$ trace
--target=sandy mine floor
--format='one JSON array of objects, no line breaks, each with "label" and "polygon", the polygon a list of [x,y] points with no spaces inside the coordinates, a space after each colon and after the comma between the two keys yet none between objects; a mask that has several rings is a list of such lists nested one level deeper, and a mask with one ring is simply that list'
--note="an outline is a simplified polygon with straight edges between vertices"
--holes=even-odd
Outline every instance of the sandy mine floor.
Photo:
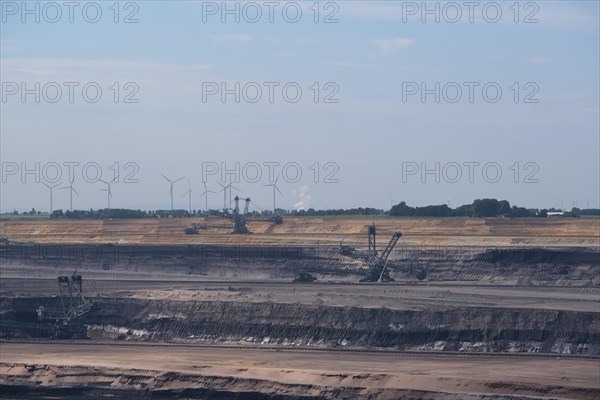
[{"label": "sandy mine floor", "polygon": [[[130,347],[121,345],[96,347],[73,344],[62,345],[46,344],[2,344],[2,375],[25,376],[29,374],[22,364],[44,365],[46,369],[37,373],[41,380],[53,380],[52,384],[81,383],[124,369],[130,374],[159,376],[162,372],[174,372],[197,377],[235,377],[241,380],[260,380],[265,388],[269,382],[292,385],[307,384],[317,387],[355,387],[363,389],[405,389],[467,394],[492,393],[527,395],[540,395],[541,388],[558,397],[586,399],[600,398],[600,364],[594,360],[552,359],[523,359],[486,357],[434,356],[419,357],[391,354],[313,353],[309,352],[249,350]],[[50,367],[69,367],[69,373],[62,376],[53,373]],[[86,375],[93,367],[96,377]],[[180,385],[175,378],[171,385]]]}]

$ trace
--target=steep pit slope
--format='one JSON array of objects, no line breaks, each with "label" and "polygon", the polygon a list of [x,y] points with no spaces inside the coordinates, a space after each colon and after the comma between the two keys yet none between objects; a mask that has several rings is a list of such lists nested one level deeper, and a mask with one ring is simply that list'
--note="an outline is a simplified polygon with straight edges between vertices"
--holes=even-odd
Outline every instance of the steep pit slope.
[{"label": "steep pit slope", "polygon": [[[263,302],[259,303],[216,301],[179,301],[109,298],[100,298],[95,300],[97,307],[71,328],[75,337],[80,337],[80,326],[86,327],[88,338],[100,339],[202,343],[260,344],[265,345],[355,348],[387,348],[416,350],[475,352],[531,352],[569,354],[600,354],[600,313],[591,312],[559,311],[543,309],[517,309],[474,307],[453,307],[441,305],[430,309],[416,310],[393,310],[385,308],[369,308]],[[36,322],[36,309],[43,304],[47,310],[59,306],[57,298],[17,298],[3,300],[0,335],[6,338],[49,337],[50,333],[46,325]]]}]

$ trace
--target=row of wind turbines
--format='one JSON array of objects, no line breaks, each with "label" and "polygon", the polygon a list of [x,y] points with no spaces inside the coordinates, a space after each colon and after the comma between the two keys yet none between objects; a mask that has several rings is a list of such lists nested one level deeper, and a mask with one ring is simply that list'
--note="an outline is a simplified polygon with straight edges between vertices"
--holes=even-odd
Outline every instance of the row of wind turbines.
[{"label": "row of wind turbines", "polygon": [[[223,210],[232,209],[232,189],[240,191],[231,181],[227,185],[217,182],[221,187],[221,191],[215,191],[208,189],[206,181],[202,180],[204,190],[198,199],[205,198],[205,211],[208,212],[208,199],[209,193],[214,193],[223,192],[224,197]],[[73,211],[73,193],[79,197],[79,194],[73,185],[75,178],[74,176],[69,182],[69,185],[60,187],[61,182],[51,186],[44,182],[40,182],[49,189],[50,199],[50,213],[53,213],[53,191],[58,187],[59,190],[69,189],[69,210]],[[174,208],[174,184],[186,178],[183,177],[173,180],[161,173],[160,175],[170,184],[169,191],[171,212]],[[107,186],[98,190],[107,192],[107,208],[110,209],[110,203],[112,195],[111,185],[118,179],[118,175],[114,179],[108,182],[99,178],[98,182],[105,184]],[[277,185],[279,174],[273,183],[266,184],[262,185],[268,187],[273,187],[273,212],[275,212],[276,206],[276,191],[282,196],[282,193]],[[188,189],[181,197],[188,196],[188,209],[191,213],[192,207],[192,197],[194,190],[191,188],[190,179],[187,177]],[[229,207],[227,207],[227,198],[229,192]]]},{"label": "row of wind turbines", "polygon": [[[217,182],[221,187],[220,192],[223,192],[223,210],[232,209],[232,189],[240,191],[231,181],[227,185]],[[171,210],[173,210],[174,186],[175,183],[180,181],[185,178],[183,177],[173,180],[161,173],[161,176],[170,183]],[[269,186],[273,188],[273,211],[275,214],[276,206],[276,191],[282,196],[282,193],[277,185],[279,174],[273,183],[269,184],[265,184],[262,186]],[[198,198],[200,199],[205,198],[205,211],[208,212],[208,197],[209,193],[218,193],[217,191],[209,190],[205,180],[203,180],[204,191]],[[192,207],[192,197],[193,191],[191,187],[189,178],[187,178],[188,186],[188,190],[183,193],[181,197],[188,195],[188,208],[191,213]],[[229,191],[229,209],[227,206],[227,191]]]},{"label": "row of wind turbines", "polygon": [[[73,206],[73,193],[75,193],[79,198],[79,194],[73,186],[74,181],[74,177],[70,181],[68,186],[59,187],[59,190],[65,189],[69,189],[69,207],[72,212]],[[107,185],[107,188],[103,189],[99,189],[99,190],[108,192],[107,193],[108,208],[110,208],[110,199],[112,196],[111,186],[110,185],[114,182],[116,178],[111,181],[107,182],[101,179],[97,180]],[[58,183],[52,186],[51,186],[44,182],[40,182],[50,190],[50,214],[53,210],[53,190],[58,187],[62,183]]]}]

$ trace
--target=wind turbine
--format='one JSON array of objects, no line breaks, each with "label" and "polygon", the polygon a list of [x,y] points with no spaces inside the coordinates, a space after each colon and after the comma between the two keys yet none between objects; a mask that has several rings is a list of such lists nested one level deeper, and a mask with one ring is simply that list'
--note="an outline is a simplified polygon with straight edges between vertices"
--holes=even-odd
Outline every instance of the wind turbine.
[{"label": "wind turbine", "polygon": [[188,185],[188,191],[184,192],[181,197],[185,196],[187,194],[188,196],[189,208],[189,212],[191,215],[191,201],[193,190],[191,189],[190,182],[189,178],[187,179]]},{"label": "wind turbine", "polygon": [[199,199],[205,196],[205,210],[208,215],[208,193],[217,193],[213,191],[207,189],[207,186],[205,181],[203,181],[204,188],[205,190],[199,197]]},{"label": "wind turbine", "polygon": [[50,214],[52,214],[53,210],[53,189],[60,185],[60,183],[55,184],[57,185],[51,186],[50,186],[44,182],[41,183],[50,189]]},{"label": "wind turbine", "polygon": [[166,177],[165,175],[161,174],[165,180],[166,179],[169,183],[170,181],[170,188],[171,206],[171,211],[173,211],[173,184],[183,179],[183,177],[179,178],[175,180],[174,181]]},{"label": "wind turbine", "polygon": [[276,179],[275,179],[274,183],[270,184],[265,184],[262,186],[272,186],[273,188],[273,214],[275,214],[276,206],[276,191],[279,192],[280,195],[282,195],[281,191],[279,189],[276,184],[278,180],[280,175],[277,175]]},{"label": "wind turbine", "polygon": [[68,186],[61,187],[58,189],[70,189],[70,211],[72,211],[73,210],[72,205],[72,196],[74,192],[77,196],[79,196],[78,192],[74,189],[73,185],[74,179],[74,175],[73,178],[70,182],[70,185]]},{"label": "wind turbine", "polygon": [[101,191],[106,191],[107,193],[107,209],[110,209],[110,199],[112,196],[111,185],[117,178],[116,176],[114,179],[109,182],[103,181],[105,180],[99,179],[98,181],[103,183],[107,185],[107,188],[105,189],[98,189]]},{"label": "wind turbine", "polygon": [[227,208],[226,199],[227,195],[226,186],[222,185],[220,182],[216,182],[223,188],[219,191],[222,191],[224,195],[224,201],[223,210],[225,211]]},{"label": "wind turbine", "polygon": [[217,183],[223,188],[220,190],[224,192],[224,210],[228,209],[227,208],[227,190],[229,187],[229,209],[233,208],[231,203],[232,201],[231,190],[232,188],[238,191],[241,191],[230,182],[228,185],[224,185],[219,182]]}]

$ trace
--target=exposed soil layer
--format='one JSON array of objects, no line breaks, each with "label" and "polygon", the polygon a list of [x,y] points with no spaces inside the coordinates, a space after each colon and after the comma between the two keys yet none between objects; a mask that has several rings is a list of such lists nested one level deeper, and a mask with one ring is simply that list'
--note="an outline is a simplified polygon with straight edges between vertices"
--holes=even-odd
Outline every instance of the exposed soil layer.
[{"label": "exposed soil layer", "polygon": [[[284,217],[284,223],[280,225],[263,222],[249,222],[251,235],[231,235],[233,225],[225,219],[216,217],[204,218],[85,220],[56,220],[0,221],[0,229],[11,241],[20,242],[34,241],[40,243],[77,243],[98,244],[102,243],[159,244],[274,244],[296,243],[301,244],[330,243],[338,244],[341,239],[347,244],[364,244],[368,227],[373,221],[376,225],[379,236],[384,243],[392,232],[401,231],[405,236],[405,241],[410,244],[461,244],[512,246],[526,245],[539,246],[598,246],[600,242],[600,218],[533,218],[519,219],[497,218],[414,218],[354,217]],[[193,224],[205,226],[197,235],[186,235],[183,230]]]},{"label": "exposed soil layer", "polygon": [[385,348],[472,352],[522,352],[600,354],[600,314],[592,312],[462,307],[439,307],[435,309],[418,311],[377,308],[341,307],[263,302],[259,303],[201,301],[176,301],[110,298],[96,298],[96,307],[76,323],[68,325],[57,325],[37,322],[36,309],[42,304],[48,312],[61,306],[56,298],[15,298],[2,300],[0,336],[7,338],[47,338],[68,336],[81,337],[83,326],[89,338],[100,339],[202,343],[240,343],[270,345],[361,348]]},{"label": "exposed soil layer", "polygon": [[[338,247],[331,245],[316,246],[254,245],[249,246],[233,245],[140,245],[10,244],[0,246],[0,266],[5,270],[4,277],[19,276],[19,268],[30,266],[35,267],[46,267],[85,271],[133,272],[151,274],[185,274],[210,278],[277,279],[293,280],[302,272],[311,273],[321,281],[359,281],[368,274],[368,267],[360,249],[352,256],[341,255]],[[452,247],[412,247],[400,245],[391,253],[388,265],[391,277],[398,281],[504,281],[513,284],[553,284],[583,286],[600,285],[600,253],[599,249],[578,247],[562,248],[494,248],[490,249],[466,246]],[[31,274],[30,278],[48,278],[57,276],[57,271],[46,270],[46,274]]]},{"label": "exposed soil layer", "polygon": [[74,398],[81,396],[97,399],[115,396],[119,398],[204,399],[366,399],[378,400],[407,399],[473,400],[478,399],[600,399],[600,385],[597,379],[600,368],[596,361],[579,359],[547,360],[451,356],[409,356],[390,354],[323,353],[302,351],[228,350],[189,348],[163,348],[120,345],[97,348],[80,344],[8,344],[5,349],[0,366],[0,387],[3,392],[19,399],[31,398],[35,395]]},{"label": "exposed soil layer", "polygon": [[[86,370],[80,367],[75,374],[72,368],[63,368],[28,365],[11,365],[12,369],[19,368],[49,370],[47,374],[35,374],[20,376],[21,385],[0,385],[0,392],[5,399],[24,400],[35,399],[48,400],[55,399],[126,400],[142,398],[167,400],[171,399],[186,400],[196,399],[207,400],[310,400],[344,399],[463,400],[523,400],[542,399],[549,395],[572,396],[571,399],[597,399],[600,395],[600,390],[594,388],[574,389],[559,386],[538,388],[533,385],[517,385],[510,383],[501,383],[489,384],[490,389],[503,388],[508,391],[534,393],[542,396],[499,395],[495,394],[446,393],[425,390],[375,389],[360,387],[344,387],[277,383],[268,381],[233,377],[199,376],[169,373],[156,374],[152,371],[124,371],[114,370],[104,374],[96,368]],[[31,384],[41,377],[54,382],[58,381],[65,376],[79,378],[76,386],[50,386],[40,385],[33,388]]]}]

